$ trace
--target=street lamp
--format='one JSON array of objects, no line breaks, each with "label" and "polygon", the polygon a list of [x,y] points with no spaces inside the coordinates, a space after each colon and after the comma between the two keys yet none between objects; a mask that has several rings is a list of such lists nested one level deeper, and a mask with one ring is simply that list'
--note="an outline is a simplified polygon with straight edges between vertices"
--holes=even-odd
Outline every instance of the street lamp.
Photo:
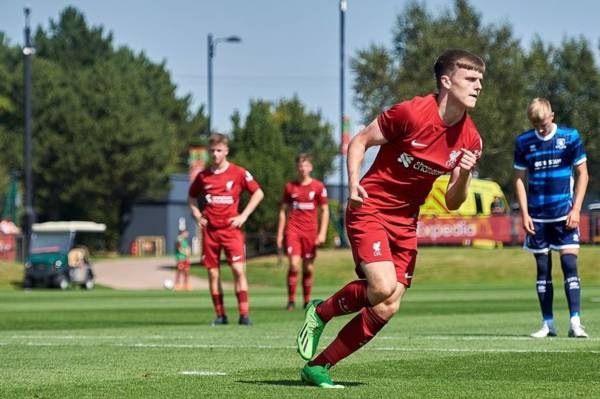
[{"label": "street lamp", "polygon": [[231,36],[214,39],[213,38],[212,34],[208,34],[208,47],[207,45],[208,59],[208,125],[207,134],[211,134],[211,126],[213,114],[212,87],[213,83],[212,70],[212,61],[214,56],[217,43],[222,42],[237,43],[241,42],[241,38],[237,36]]}]

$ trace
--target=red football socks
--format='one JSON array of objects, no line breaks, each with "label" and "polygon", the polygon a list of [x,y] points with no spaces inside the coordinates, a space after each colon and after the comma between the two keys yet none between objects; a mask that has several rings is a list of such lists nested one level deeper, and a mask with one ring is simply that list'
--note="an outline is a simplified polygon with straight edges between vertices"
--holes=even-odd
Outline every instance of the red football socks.
[{"label": "red football socks", "polygon": [[356,351],[371,340],[385,325],[387,321],[378,316],[371,307],[366,307],[341,329],[334,341],[320,354],[315,359],[308,364],[312,366],[318,365],[322,366],[328,364],[332,366],[338,362]]},{"label": "red football socks", "polygon": [[370,307],[367,294],[367,280],[356,280],[349,283],[325,301],[319,304],[316,309],[318,315],[323,322],[328,322],[332,317],[353,313],[358,311],[365,307]]},{"label": "red football socks", "polygon": [[223,294],[211,294],[212,299],[215,310],[217,317],[220,317],[225,315],[224,307],[223,302]]},{"label": "red football socks", "polygon": [[310,300],[313,278],[312,273],[304,272],[303,275],[303,296],[304,304],[307,304]]},{"label": "red football socks", "polygon": [[238,301],[239,311],[240,315],[243,316],[248,316],[249,311],[249,307],[248,292],[246,291],[240,291],[235,293]]},{"label": "red football socks", "polygon": [[288,273],[287,277],[288,295],[288,301],[291,302],[295,302],[295,298],[297,282],[298,273],[295,271],[289,270]]}]

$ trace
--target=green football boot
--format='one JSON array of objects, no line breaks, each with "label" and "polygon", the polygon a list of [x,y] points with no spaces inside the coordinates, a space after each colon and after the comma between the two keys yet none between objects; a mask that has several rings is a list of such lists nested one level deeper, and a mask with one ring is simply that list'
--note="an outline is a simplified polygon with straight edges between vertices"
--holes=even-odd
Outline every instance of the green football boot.
[{"label": "green football boot", "polygon": [[332,389],[339,389],[345,387],[342,385],[334,384],[329,375],[328,371],[330,367],[328,364],[325,366],[321,366],[317,365],[313,366],[309,366],[307,363],[300,372],[301,380],[307,384],[316,386],[321,388]]},{"label": "green football boot", "polygon": [[315,354],[318,346],[319,340],[326,323],[323,322],[317,314],[316,307],[323,300],[311,300],[305,310],[305,321],[297,336],[297,351],[304,360],[311,360]]}]

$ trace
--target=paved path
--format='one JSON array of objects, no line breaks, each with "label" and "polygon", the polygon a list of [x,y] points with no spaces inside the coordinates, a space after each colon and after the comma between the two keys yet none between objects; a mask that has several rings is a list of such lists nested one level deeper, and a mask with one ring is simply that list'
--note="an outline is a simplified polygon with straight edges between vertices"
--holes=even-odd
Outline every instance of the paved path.
[{"label": "paved path", "polygon": [[[174,281],[175,275],[175,260],[171,257],[145,258],[128,258],[113,260],[103,260],[94,262],[95,280],[97,284],[117,289],[164,289],[164,281],[169,279]],[[193,276],[189,276],[192,289],[208,289],[208,282],[204,279]]]}]

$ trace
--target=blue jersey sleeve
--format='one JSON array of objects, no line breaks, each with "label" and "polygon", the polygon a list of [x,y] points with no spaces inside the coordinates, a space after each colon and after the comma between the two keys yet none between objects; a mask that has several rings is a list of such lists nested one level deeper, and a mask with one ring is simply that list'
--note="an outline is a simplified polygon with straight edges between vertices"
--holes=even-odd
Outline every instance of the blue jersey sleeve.
[{"label": "blue jersey sleeve", "polygon": [[578,165],[586,161],[587,157],[581,136],[577,130],[575,130],[574,135],[572,146],[572,153],[573,165]]},{"label": "blue jersey sleeve", "polygon": [[515,141],[514,159],[514,163],[513,165],[514,169],[522,170],[526,170],[527,168],[527,162],[525,158],[525,155],[521,146],[519,138],[518,137]]}]

